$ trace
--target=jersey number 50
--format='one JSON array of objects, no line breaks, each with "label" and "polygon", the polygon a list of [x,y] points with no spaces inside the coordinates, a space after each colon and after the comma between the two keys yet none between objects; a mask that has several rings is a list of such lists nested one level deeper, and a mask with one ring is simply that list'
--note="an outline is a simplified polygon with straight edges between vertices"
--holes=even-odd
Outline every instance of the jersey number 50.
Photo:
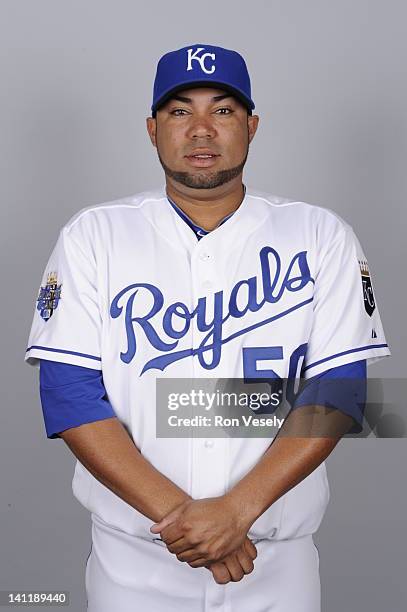
[{"label": "jersey number 50", "polygon": [[[284,379],[277,374],[273,369],[259,369],[260,361],[280,361],[284,359],[284,350],[282,346],[271,346],[269,347],[243,347],[242,351],[243,363],[243,377],[245,383],[267,383],[270,387],[270,393],[283,393]],[[289,364],[286,389],[286,399],[292,406],[297,397],[302,365],[304,360],[307,348],[307,342],[297,347],[292,353],[289,360]],[[268,408],[266,412],[272,412]]]}]

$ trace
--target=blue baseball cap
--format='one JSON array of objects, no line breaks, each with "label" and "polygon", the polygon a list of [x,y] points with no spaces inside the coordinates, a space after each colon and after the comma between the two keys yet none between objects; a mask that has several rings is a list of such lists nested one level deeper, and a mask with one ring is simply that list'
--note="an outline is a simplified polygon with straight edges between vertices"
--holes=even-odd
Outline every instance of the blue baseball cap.
[{"label": "blue baseball cap", "polygon": [[176,92],[190,87],[207,86],[216,86],[229,92],[241,101],[250,111],[256,107],[251,97],[251,83],[245,60],[238,52],[217,46],[201,44],[187,46],[167,53],[160,58],[157,67],[153,91],[153,100],[151,108],[154,117],[157,109],[163,104]]}]

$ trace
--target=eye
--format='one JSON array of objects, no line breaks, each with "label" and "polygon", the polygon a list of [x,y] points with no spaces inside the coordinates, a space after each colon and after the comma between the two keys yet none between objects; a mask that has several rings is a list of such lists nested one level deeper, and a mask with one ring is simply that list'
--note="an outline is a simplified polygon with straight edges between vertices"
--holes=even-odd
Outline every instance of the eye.
[{"label": "eye", "polygon": [[218,109],[216,109],[218,110],[214,112],[218,113],[220,111],[228,111],[228,113],[219,113],[222,114],[230,114],[234,112],[233,110],[227,107],[223,107]]},{"label": "eye", "polygon": [[180,108],[177,108],[170,111],[170,114],[177,116],[183,116],[183,115],[188,112],[184,109]]}]

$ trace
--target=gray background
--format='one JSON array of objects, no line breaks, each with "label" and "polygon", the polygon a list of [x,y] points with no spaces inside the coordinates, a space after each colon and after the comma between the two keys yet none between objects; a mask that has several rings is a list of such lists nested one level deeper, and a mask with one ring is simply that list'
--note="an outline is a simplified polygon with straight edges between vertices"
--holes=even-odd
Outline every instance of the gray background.
[{"label": "gray background", "polygon": [[[405,313],[406,129],[406,7],[402,0],[306,0],[205,2],[67,1],[37,1],[2,0],[0,7],[1,80],[1,204],[2,320],[1,501],[1,550],[0,589],[69,589],[73,611],[85,609],[84,568],[90,545],[90,518],[71,493],[74,458],[61,440],[46,440],[37,389],[38,372],[22,363],[41,274],[61,226],[80,208],[128,195],[163,183],[163,174],[145,130],[145,118],[149,113],[156,61],[165,51],[201,41],[237,49],[247,58],[260,124],[246,166],[245,182],[258,189],[315,203],[335,210],[353,225],[369,260],[382,319],[393,356],[370,367],[372,376],[405,377]],[[407,454],[404,440],[347,440],[342,440],[327,462],[333,499],[315,541],[320,551],[324,612],[405,610],[407,599],[405,575],[406,523],[405,469]]]}]

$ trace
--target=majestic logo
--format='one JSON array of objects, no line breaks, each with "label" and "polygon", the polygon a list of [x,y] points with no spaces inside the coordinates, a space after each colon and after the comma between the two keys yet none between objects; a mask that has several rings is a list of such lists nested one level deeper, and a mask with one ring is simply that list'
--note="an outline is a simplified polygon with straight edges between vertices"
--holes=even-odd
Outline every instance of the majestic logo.
[{"label": "majestic logo", "polygon": [[[124,288],[113,298],[110,309],[110,316],[115,319],[123,315],[127,338],[127,351],[119,353],[123,363],[130,363],[137,352],[137,334],[143,334],[153,348],[162,353],[145,363],[141,373],[153,368],[162,370],[175,361],[196,355],[202,367],[206,369],[213,369],[219,364],[223,345],[246,333],[279,319],[313,301],[311,297],[264,319],[259,318],[257,322],[232,333],[229,337],[224,337],[223,325],[229,318],[242,319],[248,311],[259,312],[266,303],[277,303],[286,292],[294,293],[300,291],[310,283],[314,283],[307,261],[307,251],[302,251],[293,256],[285,272],[282,272],[281,260],[277,250],[265,245],[260,252],[260,279],[256,276],[238,281],[232,289],[226,304],[223,290],[215,293],[209,297],[200,297],[194,309],[190,311],[187,305],[180,300],[165,307],[164,296],[158,287],[148,283],[135,283]],[[194,319],[198,330],[205,334],[198,348],[175,349],[180,341],[188,332]],[[153,303],[146,313],[146,299],[139,299],[147,296],[147,303]]]},{"label": "majestic logo", "polygon": [[46,321],[50,318],[57,307],[61,296],[61,290],[62,284],[58,284],[56,272],[50,272],[47,276],[47,281],[45,287],[41,286],[37,300],[37,308],[40,312],[41,317]]},{"label": "majestic logo", "polygon": [[365,310],[369,316],[373,316],[372,315],[375,309],[375,302],[372,284],[371,281],[368,264],[366,260],[359,260],[359,264],[361,272],[363,293]]},{"label": "majestic logo", "polygon": [[202,47],[198,47],[194,52],[193,48],[188,49],[188,60],[187,71],[193,70],[192,62],[193,60],[197,61],[200,65],[201,70],[207,74],[213,74],[216,69],[214,62],[209,69],[205,65],[205,61],[208,57],[214,61],[216,57],[214,53],[209,53],[209,52],[199,55],[197,55],[206,49]]}]

